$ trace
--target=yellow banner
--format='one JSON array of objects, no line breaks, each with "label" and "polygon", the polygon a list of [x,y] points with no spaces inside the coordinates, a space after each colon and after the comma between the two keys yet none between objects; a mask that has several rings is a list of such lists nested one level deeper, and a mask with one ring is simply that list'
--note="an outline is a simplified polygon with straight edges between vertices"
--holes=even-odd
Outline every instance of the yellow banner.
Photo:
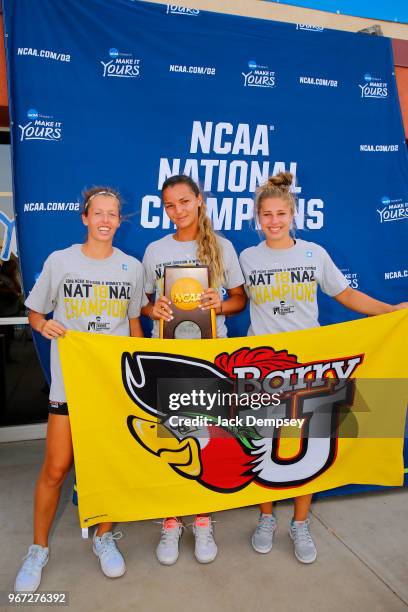
[{"label": "yellow banner", "polygon": [[406,339],[408,335],[408,311],[399,312],[326,327],[281,334],[217,340],[167,340],[120,337],[70,331],[58,341],[68,401],[74,447],[81,527],[108,521],[126,521],[209,512],[312,493],[352,483],[400,486],[403,482],[403,437],[407,396],[408,363],[406,357]]}]

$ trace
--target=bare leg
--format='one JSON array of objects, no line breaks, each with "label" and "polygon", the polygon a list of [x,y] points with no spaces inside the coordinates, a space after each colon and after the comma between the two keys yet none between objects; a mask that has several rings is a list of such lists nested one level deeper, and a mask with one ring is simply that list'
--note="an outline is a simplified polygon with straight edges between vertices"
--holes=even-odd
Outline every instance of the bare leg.
[{"label": "bare leg", "polygon": [[273,503],[271,502],[266,502],[259,505],[260,509],[263,514],[272,514]]},{"label": "bare leg", "polygon": [[104,534],[108,532],[112,531],[113,523],[102,523],[98,525],[96,533],[97,536],[100,537]]},{"label": "bare leg", "polygon": [[48,537],[51,526],[54,519],[60,495],[62,485],[69,471],[73,461],[73,454],[69,416],[50,414],[48,422],[46,449],[45,457],[36,486],[34,505],[34,544],[38,544],[44,547],[48,547]]},{"label": "bare leg", "polygon": [[304,495],[296,497],[294,501],[294,521],[305,521],[308,517],[308,515],[312,499],[312,494],[307,494],[309,495]]},{"label": "bare leg", "polygon": [[[48,546],[48,537],[51,526],[54,519],[59,500],[62,485],[71,467],[73,460],[73,452],[69,417],[64,415],[49,414],[46,449],[45,457],[36,486],[34,509],[34,543],[46,547]],[[112,523],[103,523],[98,526],[97,535],[100,536],[112,529]]]}]

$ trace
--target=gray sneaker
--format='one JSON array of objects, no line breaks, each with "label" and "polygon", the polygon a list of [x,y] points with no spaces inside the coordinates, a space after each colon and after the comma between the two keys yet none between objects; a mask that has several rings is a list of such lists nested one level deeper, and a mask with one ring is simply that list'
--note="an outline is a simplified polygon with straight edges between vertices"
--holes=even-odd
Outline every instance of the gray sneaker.
[{"label": "gray sneaker", "polygon": [[264,514],[260,514],[257,526],[252,536],[251,542],[253,549],[259,553],[267,553],[272,550],[274,533],[277,526],[275,517],[272,515]]},{"label": "gray sneaker", "polygon": [[289,533],[294,543],[294,550],[296,558],[301,562],[306,564],[315,562],[317,555],[317,551],[309,530],[309,519],[302,521],[295,521],[292,519]]}]

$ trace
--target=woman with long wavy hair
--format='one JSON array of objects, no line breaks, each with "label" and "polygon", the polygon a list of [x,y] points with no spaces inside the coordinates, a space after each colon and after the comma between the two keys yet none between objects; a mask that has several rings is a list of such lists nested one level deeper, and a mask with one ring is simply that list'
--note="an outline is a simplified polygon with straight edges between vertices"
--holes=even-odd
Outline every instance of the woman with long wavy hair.
[{"label": "woman with long wavy hair", "polygon": [[[203,310],[214,309],[216,316],[216,338],[226,337],[227,331],[224,317],[240,312],[246,306],[246,298],[243,286],[244,280],[237,256],[231,242],[220,236],[215,234],[208,216],[204,199],[197,185],[190,177],[183,175],[169,177],[164,183],[162,189],[162,199],[166,213],[176,227],[176,232],[152,243],[147,247],[143,261],[145,273],[145,291],[150,302],[141,312],[153,320],[153,337],[159,337],[159,320],[170,321],[173,314],[171,301],[163,295],[164,271],[165,266],[178,265],[206,265],[209,269],[211,287],[201,294],[201,306]],[[157,559],[163,564],[172,565],[177,561],[179,553],[179,541],[184,526],[178,517],[166,517],[163,522],[160,541],[156,550]],[[202,563],[208,563],[214,560],[217,554],[217,547],[213,535],[212,518],[206,514],[199,514],[195,519],[193,526],[195,538],[195,558]],[[193,324],[184,328],[183,337],[197,337]],[[223,299],[223,287],[228,298]]]}]

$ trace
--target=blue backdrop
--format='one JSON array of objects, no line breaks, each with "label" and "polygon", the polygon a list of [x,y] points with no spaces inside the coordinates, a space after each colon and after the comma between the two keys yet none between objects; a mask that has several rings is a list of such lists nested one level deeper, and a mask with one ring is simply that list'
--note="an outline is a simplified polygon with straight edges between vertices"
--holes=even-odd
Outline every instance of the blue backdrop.
[{"label": "blue backdrop", "polygon": [[[324,245],[354,286],[392,304],[407,299],[408,276],[406,254],[408,207],[408,165],[389,39],[324,29],[303,24],[287,24],[129,0],[36,0],[34,11],[32,0],[5,0],[4,6],[12,127],[14,187],[18,242],[25,292],[29,291],[49,252],[83,240],[85,233],[79,215],[82,188],[104,183],[118,188],[124,196],[127,220],[118,232],[117,246],[141,259],[147,244],[169,231],[169,222],[160,205],[160,187],[166,177],[177,172],[190,174],[203,185],[214,227],[232,240],[238,251],[260,240],[252,225],[253,192],[257,185],[274,172],[285,169],[296,174],[298,236]],[[326,324],[356,318],[356,314],[321,296],[321,323]],[[246,335],[247,314],[230,319],[230,334]],[[48,346],[39,342],[41,360],[46,365]]]}]

